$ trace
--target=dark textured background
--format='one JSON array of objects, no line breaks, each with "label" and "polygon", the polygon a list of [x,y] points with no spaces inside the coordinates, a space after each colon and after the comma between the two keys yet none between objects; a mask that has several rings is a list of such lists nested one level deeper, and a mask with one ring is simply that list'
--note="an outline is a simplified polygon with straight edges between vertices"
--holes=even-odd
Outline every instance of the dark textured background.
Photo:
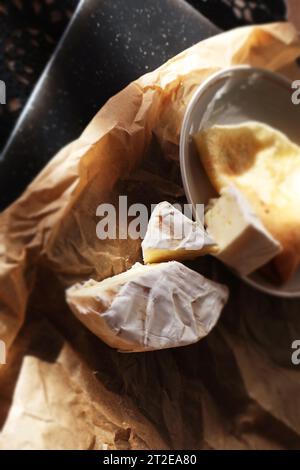
[{"label": "dark textured background", "polygon": [[[78,0],[0,0],[0,79],[5,81],[7,86],[7,105],[0,105],[0,149],[2,148],[12,129],[32,89],[62,34],[74,10],[78,4]],[[247,0],[188,0],[192,5],[222,29],[229,29],[235,26],[252,23],[261,23],[283,19],[285,12],[282,0],[251,1]],[[99,9],[102,4],[99,0]]]}]

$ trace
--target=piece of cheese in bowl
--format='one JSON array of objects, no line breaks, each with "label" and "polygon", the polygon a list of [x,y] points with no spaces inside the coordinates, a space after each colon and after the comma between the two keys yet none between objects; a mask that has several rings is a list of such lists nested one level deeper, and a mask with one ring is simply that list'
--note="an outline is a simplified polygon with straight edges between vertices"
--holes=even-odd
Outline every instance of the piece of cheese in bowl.
[{"label": "piece of cheese in bowl", "polygon": [[300,147],[288,139],[284,134],[273,128],[264,124],[252,121],[237,125],[217,125],[199,132],[194,138],[202,164],[212,184],[219,194],[223,189],[233,185],[244,195],[251,205],[254,212],[274,239],[278,241],[282,247],[281,252],[277,254],[272,263],[279,280],[284,282],[290,279],[300,265]]},{"label": "piece of cheese in bowl", "polygon": [[211,201],[205,216],[205,222],[208,232],[213,238],[217,244],[218,250],[215,256],[243,276],[247,276],[267,263],[274,258],[277,254],[281,252],[281,245],[266,229],[262,223],[253,211],[247,200],[240,191],[233,186],[221,189],[221,196]]}]

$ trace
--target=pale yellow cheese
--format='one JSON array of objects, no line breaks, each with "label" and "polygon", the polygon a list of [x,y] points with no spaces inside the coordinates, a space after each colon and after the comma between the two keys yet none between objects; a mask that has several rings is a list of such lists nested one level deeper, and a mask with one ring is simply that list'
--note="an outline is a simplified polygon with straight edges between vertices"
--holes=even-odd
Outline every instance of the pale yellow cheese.
[{"label": "pale yellow cheese", "polygon": [[280,245],[265,228],[261,222],[256,216],[245,197],[235,188],[232,186],[222,190],[219,198],[214,200],[205,216],[205,221],[208,232],[218,244],[218,251],[215,256],[234,269],[242,275],[246,276],[264,265],[277,255],[282,250]]},{"label": "pale yellow cheese", "polygon": [[300,263],[300,147],[291,141],[282,133],[271,127],[259,122],[246,122],[238,125],[218,125],[204,130],[193,137],[195,141],[202,164],[212,184],[219,193],[224,188],[232,184],[243,193],[251,204],[255,213],[275,239],[279,241],[282,246],[282,251],[273,261],[274,270],[282,281],[288,280],[298,268]]}]

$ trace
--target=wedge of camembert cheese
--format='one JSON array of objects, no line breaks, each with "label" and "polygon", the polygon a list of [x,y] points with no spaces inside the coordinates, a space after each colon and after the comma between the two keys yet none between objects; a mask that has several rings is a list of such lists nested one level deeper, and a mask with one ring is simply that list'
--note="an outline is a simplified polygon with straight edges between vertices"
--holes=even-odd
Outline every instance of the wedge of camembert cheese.
[{"label": "wedge of camembert cheese", "polygon": [[76,285],[68,289],[66,293],[66,298],[70,307],[79,320],[83,323],[96,335],[111,347],[127,352],[135,352],[155,350],[182,346],[197,342],[208,334],[217,322],[222,309],[228,298],[228,289],[224,286],[209,280],[178,262],[173,261],[158,264],[144,265],[137,263],[128,271],[99,282],[89,281],[82,285]]},{"label": "wedge of camembert cheese", "polygon": [[153,263],[172,260],[177,260],[192,259],[205,254],[214,252],[216,245],[215,241],[209,237],[204,228],[199,222],[194,222],[173,206],[168,202],[165,201],[158,204],[152,212],[145,237],[142,243],[143,258],[145,263]]},{"label": "wedge of camembert cheese", "polygon": [[211,201],[209,208],[205,215],[205,222],[208,233],[211,235],[218,245],[218,250],[215,256],[244,276],[246,276],[264,265],[277,255],[281,250],[281,246],[279,242],[274,239],[253,211],[248,201],[240,191],[232,185],[220,191],[220,197]]}]

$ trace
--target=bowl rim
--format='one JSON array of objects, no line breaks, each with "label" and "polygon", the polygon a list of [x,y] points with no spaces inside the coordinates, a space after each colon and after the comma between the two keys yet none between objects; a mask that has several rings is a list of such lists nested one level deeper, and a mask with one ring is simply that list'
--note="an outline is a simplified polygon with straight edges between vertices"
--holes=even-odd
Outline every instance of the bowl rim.
[{"label": "bowl rim", "polygon": [[[189,188],[189,184],[186,171],[186,145],[190,135],[189,133],[188,124],[194,111],[194,109],[201,95],[222,78],[227,76],[231,73],[238,72],[247,72],[264,74],[266,76],[286,87],[291,88],[292,81],[280,74],[266,69],[243,64],[229,67],[218,71],[212,74],[199,85],[193,95],[187,107],[183,118],[180,135],[179,151],[179,155],[181,176],[186,197],[188,201],[192,206],[194,216],[195,214],[195,210],[192,196]],[[262,284],[249,276],[241,276],[235,271],[226,266],[233,273],[247,284],[256,289],[270,295],[283,298],[300,298],[300,286],[298,291],[288,291],[283,288],[277,287],[272,288]]]}]

